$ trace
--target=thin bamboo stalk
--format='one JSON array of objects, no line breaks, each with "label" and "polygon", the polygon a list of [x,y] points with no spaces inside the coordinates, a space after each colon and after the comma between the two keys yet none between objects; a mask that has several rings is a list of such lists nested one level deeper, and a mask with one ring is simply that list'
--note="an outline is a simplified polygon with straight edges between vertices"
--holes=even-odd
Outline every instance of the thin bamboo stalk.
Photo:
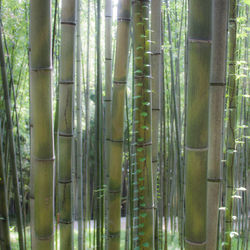
[{"label": "thin bamboo stalk", "polygon": [[104,231],[104,196],[103,183],[104,177],[103,146],[102,148],[103,142],[103,109],[102,86],[102,79],[101,56],[101,0],[97,0],[96,3],[96,125],[95,123],[96,129],[96,168],[97,166],[96,173],[97,177],[96,181],[97,203],[97,226],[96,235],[97,233],[96,242],[96,246],[98,250],[103,248],[104,239],[103,235]]},{"label": "thin bamboo stalk", "polygon": [[[156,224],[158,219],[156,215],[157,214],[156,210],[158,210],[157,192],[157,171],[159,163],[158,162],[158,150],[159,148],[158,143],[159,133],[160,111],[160,84],[161,80],[160,76],[161,72],[161,16],[161,0],[156,0],[151,6],[151,20],[152,38],[153,44],[152,42],[151,48],[152,52],[151,56],[152,70],[152,158],[153,180],[154,196],[155,218],[155,222]],[[158,242],[158,227],[155,223],[155,236],[156,249]]]},{"label": "thin bamboo stalk", "polygon": [[76,110],[77,114],[77,139],[76,137],[77,143],[77,167],[76,165],[77,171],[77,185],[78,205],[77,209],[78,223],[78,248],[79,250],[83,250],[83,186],[82,163],[83,159],[82,140],[82,95],[81,90],[82,92],[81,84],[82,86],[81,69],[81,0],[77,0],[77,54],[77,58],[76,62],[77,66],[76,70],[77,78],[77,106]]},{"label": "thin bamboo stalk", "polygon": [[226,210],[225,221],[226,225],[225,238],[225,243],[224,245],[226,250],[231,249],[231,238],[230,233],[232,230],[232,223],[233,201],[233,197],[232,199],[234,184],[234,170],[236,155],[236,143],[235,145],[236,134],[237,110],[237,94],[236,71],[236,48],[237,44],[236,37],[237,26],[236,22],[237,12],[237,0],[231,0],[229,7],[229,44],[228,59],[229,63],[228,92],[228,112],[227,139],[227,153],[226,164],[227,168],[226,175]]}]

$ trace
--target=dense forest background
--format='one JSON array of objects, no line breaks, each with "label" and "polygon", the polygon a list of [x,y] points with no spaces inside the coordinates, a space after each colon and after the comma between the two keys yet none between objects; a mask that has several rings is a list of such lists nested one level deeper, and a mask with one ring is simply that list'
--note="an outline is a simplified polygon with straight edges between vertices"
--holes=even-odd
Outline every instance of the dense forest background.
[{"label": "dense forest background", "polygon": [[1,63],[0,110],[0,249],[113,249],[190,249],[194,250],[233,249],[249,250],[250,214],[250,146],[249,21],[250,0],[112,0],[0,0],[0,59]]}]

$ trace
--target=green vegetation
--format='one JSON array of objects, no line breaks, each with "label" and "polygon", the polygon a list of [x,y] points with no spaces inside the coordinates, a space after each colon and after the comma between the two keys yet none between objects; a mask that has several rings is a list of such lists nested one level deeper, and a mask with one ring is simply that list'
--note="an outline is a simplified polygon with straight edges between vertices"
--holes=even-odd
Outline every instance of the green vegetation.
[{"label": "green vegetation", "polygon": [[0,0],[0,234],[0,249],[40,250],[92,250],[167,250],[171,249],[204,250],[249,250],[250,180],[250,134],[249,14],[250,2],[245,0],[23,0]]}]

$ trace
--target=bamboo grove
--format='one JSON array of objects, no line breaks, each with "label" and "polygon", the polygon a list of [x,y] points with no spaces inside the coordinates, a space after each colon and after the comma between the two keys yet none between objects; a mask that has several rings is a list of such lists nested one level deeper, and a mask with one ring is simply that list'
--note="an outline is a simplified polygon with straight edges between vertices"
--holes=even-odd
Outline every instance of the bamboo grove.
[{"label": "bamboo grove", "polygon": [[142,249],[157,250],[177,249],[198,250],[250,250],[250,110],[249,55],[249,0],[29,0],[0,0],[0,7],[0,94],[0,249],[69,250],[77,249],[138,250]]}]

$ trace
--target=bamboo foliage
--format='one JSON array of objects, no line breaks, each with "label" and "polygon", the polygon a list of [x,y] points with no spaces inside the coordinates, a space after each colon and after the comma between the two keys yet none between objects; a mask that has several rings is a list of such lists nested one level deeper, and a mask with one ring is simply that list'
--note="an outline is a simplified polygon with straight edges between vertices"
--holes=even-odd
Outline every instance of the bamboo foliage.
[{"label": "bamboo foliage", "polygon": [[227,139],[227,148],[226,171],[226,216],[225,220],[226,224],[225,241],[225,249],[231,249],[231,238],[230,233],[232,230],[232,223],[233,201],[234,173],[235,160],[236,154],[236,146],[235,142],[236,136],[237,108],[237,95],[236,72],[236,32],[237,28],[236,24],[237,8],[236,6],[237,2],[236,0],[231,0],[229,7],[229,44],[228,59],[229,63],[228,84],[228,112]]},{"label": "bamboo foliage", "polygon": [[210,75],[209,98],[209,112],[208,129],[209,127],[208,136],[208,159],[207,182],[207,250],[213,249],[217,249],[217,237],[218,219],[219,203],[220,199],[221,177],[222,143],[222,139],[224,112],[224,102],[226,79],[226,56],[227,34],[228,1],[229,0],[214,0],[212,6],[212,40],[211,63]]},{"label": "bamboo foliage", "polygon": [[211,17],[210,19],[211,1],[191,0],[189,4],[188,48],[188,79],[187,102],[187,112],[186,143],[186,210],[185,233],[185,249],[206,249],[206,191],[207,166],[208,136],[208,94],[210,62],[211,38],[210,25]]},{"label": "bamboo foliage", "polygon": [[134,63],[135,99],[135,132],[136,154],[137,179],[138,193],[138,240],[137,249],[154,249],[154,232],[153,191],[152,160],[152,110],[151,67],[150,62],[151,46],[149,24],[149,7],[150,1],[133,1],[133,18],[134,52]]},{"label": "bamboo foliage", "polygon": [[[17,218],[17,225],[19,240],[19,246],[20,250],[21,250],[25,249],[24,240],[23,230],[23,226],[22,209],[20,201],[19,180],[17,169],[17,165],[15,145],[13,130],[13,124],[11,114],[11,105],[9,92],[7,75],[6,68],[4,53],[4,47],[2,31],[2,25],[0,28],[0,56],[1,72],[4,96],[5,108],[7,124],[8,136],[8,148],[10,156],[10,164],[12,171],[13,182],[14,188],[15,201]],[[10,190],[10,188],[7,189]]]},{"label": "bamboo foliage", "polygon": [[1,199],[0,208],[0,245],[1,249],[8,250],[12,249],[11,248],[10,238],[9,225],[8,205],[7,194],[6,179],[5,174],[6,176],[6,170],[4,164],[3,154],[2,147],[2,140],[0,140],[0,201]]},{"label": "bamboo foliage", "polygon": [[121,201],[122,170],[123,147],[124,129],[124,116],[125,98],[127,78],[128,64],[129,37],[130,35],[130,16],[131,0],[123,0],[119,1],[117,19],[117,36],[116,51],[114,73],[113,90],[112,99],[111,132],[109,164],[109,209],[108,242],[108,249],[120,249],[120,239]]},{"label": "bamboo foliage", "polygon": [[73,189],[72,169],[73,155],[72,149],[73,127],[73,113],[74,81],[74,58],[75,36],[75,0],[62,0],[61,25],[61,58],[60,69],[59,92],[59,176],[58,180],[59,184],[59,193],[60,239],[60,250],[66,249],[68,250],[73,249],[73,202],[72,204],[73,197],[72,193]]}]

